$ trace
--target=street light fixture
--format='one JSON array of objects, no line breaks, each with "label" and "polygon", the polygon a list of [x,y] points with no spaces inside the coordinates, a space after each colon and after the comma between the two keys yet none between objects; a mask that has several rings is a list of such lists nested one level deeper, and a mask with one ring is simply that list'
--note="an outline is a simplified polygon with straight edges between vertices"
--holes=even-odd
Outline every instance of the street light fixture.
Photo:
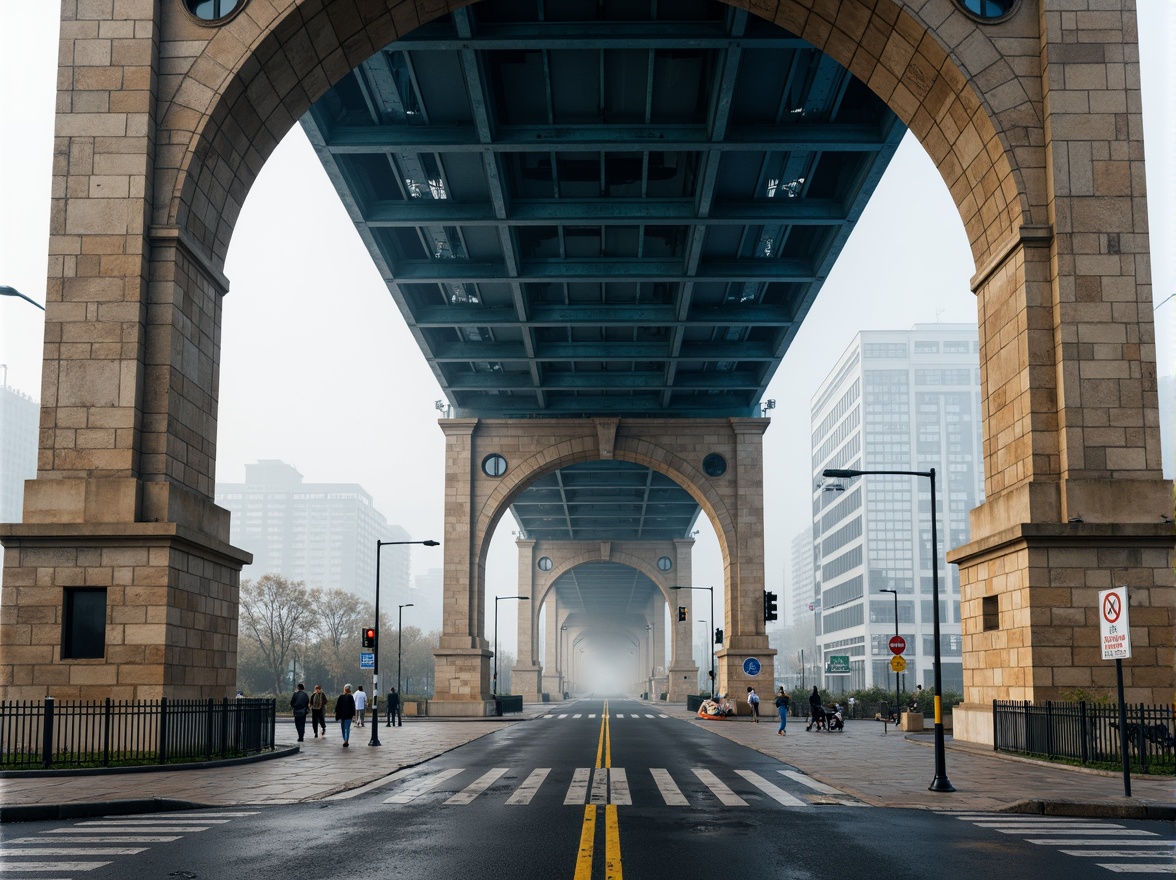
[{"label": "street light fixture", "polygon": [[[372,715],[373,719],[378,719],[379,675],[380,592],[380,571],[381,551],[382,547],[392,545],[420,545],[432,547],[441,545],[436,541],[431,539],[418,541],[377,541],[376,577],[375,588],[375,616],[373,650],[373,678]],[[373,723],[369,746],[382,746],[378,736],[378,723]]]},{"label": "street light fixture", "polygon": [[831,468],[823,470],[823,477],[846,478],[867,475],[886,475],[927,477],[930,483],[931,546],[933,581],[933,601],[934,713],[935,775],[928,790],[943,792],[956,791],[946,776],[944,733],[941,709],[941,657],[938,564],[937,517],[935,483],[935,468],[925,471],[835,469]]},{"label": "street light fixture", "polygon": [[[669,587],[672,590],[706,590],[710,592],[710,601],[711,621],[714,622],[714,588],[710,586],[683,586],[678,585]],[[715,661],[714,640],[713,635],[710,640],[711,665],[710,672],[710,684],[711,698],[714,699],[716,688]]]},{"label": "street light fixture", "polygon": [[498,602],[502,600],[526,600],[531,597],[521,595],[519,596],[495,597],[494,649],[493,691],[494,696],[497,697],[498,645]]},{"label": "street light fixture", "polygon": [[0,296],[6,296],[20,298],[30,303],[45,312],[45,306],[39,303],[21,292],[10,286],[4,286],[0,285]]},{"label": "street light fixture", "polygon": [[[895,670],[896,680],[896,704],[895,719],[896,727],[900,719],[901,707],[901,682],[900,673]],[[882,588],[880,592],[893,594],[894,600],[894,613],[895,637],[899,637],[898,604],[898,590]]]},{"label": "street light fixture", "polygon": [[[402,700],[401,673],[402,643],[402,618],[403,608],[408,607],[414,607],[414,603],[406,603],[398,605],[397,652],[397,683],[396,690],[398,700]],[[391,726],[390,719],[386,726]],[[375,716],[378,725],[378,716]],[[402,726],[402,719],[400,723]]]}]

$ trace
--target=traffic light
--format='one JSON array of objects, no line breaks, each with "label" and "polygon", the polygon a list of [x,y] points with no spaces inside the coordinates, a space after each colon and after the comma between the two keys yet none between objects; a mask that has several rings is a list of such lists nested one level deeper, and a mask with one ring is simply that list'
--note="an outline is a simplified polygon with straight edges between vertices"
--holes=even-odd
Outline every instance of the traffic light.
[{"label": "traffic light", "polygon": [[367,648],[372,648],[375,644],[376,632],[374,628],[365,628],[362,633],[362,647]]},{"label": "traffic light", "polygon": [[716,628],[714,634],[714,640],[715,644],[719,645],[723,645],[724,634],[722,629]]},{"label": "traffic light", "polygon": [[764,591],[764,621],[774,621],[778,619],[777,608],[777,595],[769,591]]},{"label": "traffic light", "polygon": [[687,614],[687,608],[684,606],[678,606],[678,621],[685,621],[688,619]]}]

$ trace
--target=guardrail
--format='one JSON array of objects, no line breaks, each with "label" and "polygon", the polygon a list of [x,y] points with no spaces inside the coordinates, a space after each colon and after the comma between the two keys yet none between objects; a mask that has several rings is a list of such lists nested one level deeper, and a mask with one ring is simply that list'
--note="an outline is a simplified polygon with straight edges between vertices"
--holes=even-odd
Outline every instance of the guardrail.
[{"label": "guardrail", "polygon": [[[994,750],[1076,760],[1084,764],[1118,764],[1121,759],[1121,743],[1117,705],[1059,702],[1050,701],[1036,705],[1029,701],[993,701]],[[1132,771],[1144,773],[1172,773],[1176,767],[1176,736],[1173,732],[1173,713],[1169,706],[1127,705],[1125,732]]]},{"label": "guardrail", "polygon": [[163,764],[245,756],[274,748],[275,699],[187,700],[163,698],[157,701],[58,701],[49,696],[42,701],[0,701],[0,770],[49,769]]},{"label": "guardrail", "polygon": [[509,713],[521,713],[523,710],[523,695],[498,695],[495,697],[496,703],[496,714],[499,716]]}]

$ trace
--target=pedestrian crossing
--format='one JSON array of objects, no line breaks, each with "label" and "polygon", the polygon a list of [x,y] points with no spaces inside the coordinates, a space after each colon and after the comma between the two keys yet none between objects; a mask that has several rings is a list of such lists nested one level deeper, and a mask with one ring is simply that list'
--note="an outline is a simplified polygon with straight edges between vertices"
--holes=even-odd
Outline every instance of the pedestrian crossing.
[{"label": "pedestrian crossing", "polygon": [[[508,806],[532,805],[545,787],[553,790],[565,806],[600,805],[690,807],[745,807],[773,802],[784,808],[808,808],[819,805],[867,806],[861,801],[790,769],[779,769],[775,775],[745,770],[720,771],[704,768],[691,768],[684,780],[676,780],[666,767],[631,772],[625,768],[576,768],[562,772],[548,768],[527,768],[516,771],[501,767],[483,771],[451,768],[408,781],[392,795],[383,800],[384,804],[434,803],[443,806],[467,806],[481,800],[502,798],[505,787],[513,788],[502,803]],[[494,787],[501,779],[505,786]]]},{"label": "pedestrian crossing", "polygon": [[1094,865],[1113,873],[1167,875],[1176,874],[1176,848],[1172,836],[1142,829],[1134,829],[1106,820],[1015,814],[1003,814],[976,812],[949,812],[954,818],[1003,835],[1016,836],[1033,845],[1053,847],[1065,855],[1094,860]]},{"label": "pedestrian crossing", "polygon": [[[587,719],[591,720],[599,718],[597,713],[558,713],[550,712],[544,715],[538,716],[539,720],[566,720]],[[663,713],[631,713],[612,713],[608,714],[610,721],[630,719],[667,719],[671,717]]]},{"label": "pedestrian crossing", "polygon": [[174,842],[188,835],[210,830],[240,818],[255,815],[257,811],[201,811],[190,813],[166,813],[79,821],[67,826],[49,829],[34,835],[4,840],[0,847],[0,877],[31,877],[40,880],[67,880],[110,865],[120,858],[140,854],[156,844]]}]

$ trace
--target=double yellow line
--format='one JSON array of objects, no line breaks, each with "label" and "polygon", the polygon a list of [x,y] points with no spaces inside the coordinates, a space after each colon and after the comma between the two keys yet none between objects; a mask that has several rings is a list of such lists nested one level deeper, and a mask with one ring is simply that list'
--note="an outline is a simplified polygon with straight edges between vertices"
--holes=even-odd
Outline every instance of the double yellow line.
[{"label": "double yellow line", "polygon": [[[622,880],[622,872],[617,808],[615,804],[609,803],[604,805],[605,828],[605,880]],[[598,809],[596,804],[587,804],[585,810],[574,880],[591,880],[596,832]],[[595,770],[611,768],[611,743],[608,704],[605,700],[602,713],[602,719],[595,763]]]}]

